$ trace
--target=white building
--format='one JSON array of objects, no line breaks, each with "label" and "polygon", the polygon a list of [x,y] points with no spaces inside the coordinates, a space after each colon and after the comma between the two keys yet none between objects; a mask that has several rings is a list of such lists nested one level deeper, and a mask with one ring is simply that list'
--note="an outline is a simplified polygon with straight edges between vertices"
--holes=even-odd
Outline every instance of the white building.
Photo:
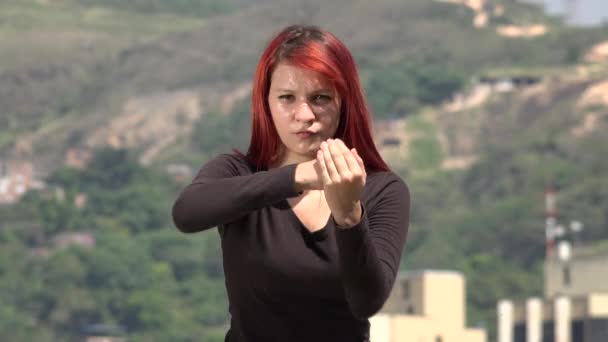
[{"label": "white building", "polygon": [[570,249],[565,241],[560,245],[561,253],[549,256],[545,262],[544,298],[529,298],[523,301],[501,300],[497,306],[498,328],[498,342],[608,342],[608,240],[591,246]]},{"label": "white building", "polygon": [[370,319],[371,326],[370,339],[374,342],[401,342],[405,341],[420,342],[486,342],[486,330],[466,327],[466,313],[465,280],[463,275],[454,271],[441,271],[423,270],[421,271],[409,272],[399,275],[388,299],[380,312]]}]

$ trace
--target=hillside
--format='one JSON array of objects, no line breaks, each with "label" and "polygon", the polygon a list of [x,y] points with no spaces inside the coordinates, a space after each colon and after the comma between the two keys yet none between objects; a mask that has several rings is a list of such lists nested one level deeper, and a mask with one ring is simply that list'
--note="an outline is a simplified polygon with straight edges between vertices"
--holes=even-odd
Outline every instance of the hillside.
[{"label": "hillside", "polygon": [[[249,126],[248,100],[252,70],[267,38],[287,23],[304,21],[324,25],[350,46],[360,67],[362,81],[375,114],[375,136],[383,156],[411,187],[413,203],[410,233],[403,260],[403,268],[443,268],[463,271],[467,278],[469,325],[481,325],[493,332],[496,298],[519,298],[540,294],[543,251],[543,191],[549,183],[559,188],[560,221],[579,217],[585,224],[584,242],[608,238],[608,190],[605,185],[608,117],[608,51],[605,44],[608,28],[570,29],[534,8],[509,1],[360,1],[232,0],[227,7],[215,7],[212,1],[176,0],[172,7],[162,0],[71,0],[49,1],[12,0],[0,2],[0,157],[32,160],[39,176],[48,176],[49,188],[28,193],[21,203],[0,208],[0,290],[10,295],[0,298],[0,335],[14,336],[13,340],[77,340],[83,325],[99,322],[127,326],[133,340],[189,341],[195,333],[214,341],[222,341],[227,311],[217,234],[176,235],[169,216],[169,204],[183,184],[165,174],[168,163],[197,169],[209,156],[248,144]],[[503,26],[545,25],[547,32],[532,38],[500,35]],[[63,248],[62,241],[80,239],[81,247]],[[104,149],[107,145],[126,149]]]},{"label": "hillside", "polygon": [[[193,152],[183,138],[198,119],[213,110],[228,110],[248,96],[247,87],[258,56],[267,38],[285,24],[304,21],[321,24],[333,31],[349,45],[362,68],[362,80],[367,84],[385,69],[398,68],[405,64],[432,63],[438,71],[456,70],[461,79],[488,67],[520,65],[525,66],[563,65],[574,60],[603,33],[600,29],[575,31],[559,29],[547,36],[534,40],[516,40],[498,36],[493,28],[479,29],[472,26],[473,10],[452,4],[418,0],[405,3],[387,0],[372,5],[362,1],[349,6],[339,0],[322,6],[316,2],[282,1],[279,11],[271,0],[255,3],[235,2],[232,11],[219,16],[204,18],[188,16],[178,13],[141,13],[128,8],[76,6],[71,1],[49,2],[44,5],[27,2],[8,2],[3,15],[9,19],[3,31],[5,46],[17,48],[0,57],[7,61],[0,73],[0,100],[5,106],[3,118],[7,129],[0,131],[0,150],[7,154],[18,140],[25,141],[43,169],[51,169],[64,161],[67,146],[87,148],[110,143],[140,150],[145,161],[174,159]],[[120,116],[137,123],[137,112],[145,111],[147,104],[160,104],[158,124],[139,133],[129,125],[122,125]],[[190,106],[182,124],[176,125],[180,107],[173,103],[184,94],[199,105]],[[380,117],[391,111],[408,110],[412,106],[400,107],[389,100],[374,108]],[[367,89],[371,100],[379,98],[388,83]],[[527,6],[510,5],[514,16],[525,9],[538,12]],[[156,142],[158,127],[167,126],[161,142]],[[361,30],[360,22],[375,23],[365,30]],[[22,39],[30,39],[35,44],[17,45]],[[29,22],[23,22],[23,13],[29,13]],[[510,12],[506,12],[502,20],[509,18]],[[553,53],[541,53],[549,48]]]}]

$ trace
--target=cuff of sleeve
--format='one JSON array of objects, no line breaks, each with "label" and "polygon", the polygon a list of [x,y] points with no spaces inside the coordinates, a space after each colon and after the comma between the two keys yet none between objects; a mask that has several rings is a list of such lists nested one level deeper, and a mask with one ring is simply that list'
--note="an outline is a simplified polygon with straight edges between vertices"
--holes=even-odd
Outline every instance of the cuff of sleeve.
[{"label": "cuff of sleeve", "polygon": [[[360,221],[355,225],[351,227],[345,228],[338,228],[336,225],[336,237],[337,243],[341,246],[351,246],[354,248],[358,248],[363,241],[363,236],[367,233],[368,229],[368,221],[367,212],[364,205],[362,203],[362,213]],[[337,225],[335,222],[334,220],[334,224]]]}]

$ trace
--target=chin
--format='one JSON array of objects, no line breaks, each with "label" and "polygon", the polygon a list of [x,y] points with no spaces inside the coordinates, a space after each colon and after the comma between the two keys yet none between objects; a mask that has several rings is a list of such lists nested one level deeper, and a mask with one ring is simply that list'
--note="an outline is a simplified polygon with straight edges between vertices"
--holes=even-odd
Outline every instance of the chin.
[{"label": "chin", "polygon": [[301,150],[301,153],[306,154],[310,154],[316,157],[316,154],[320,147],[320,144],[315,142],[315,143],[308,144],[306,147]]},{"label": "chin", "polygon": [[297,148],[290,150],[294,153],[301,156],[305,156],[309,158],[316,158],[316,153],[318,149],[311,145],[312,146],[305,146],[307,147],[299,146]]}]

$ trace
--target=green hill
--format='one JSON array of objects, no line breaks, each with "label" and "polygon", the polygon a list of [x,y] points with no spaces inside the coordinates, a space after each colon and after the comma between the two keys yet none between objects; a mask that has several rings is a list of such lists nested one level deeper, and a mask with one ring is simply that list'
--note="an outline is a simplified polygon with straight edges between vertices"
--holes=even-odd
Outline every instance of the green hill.
[{"label": "green hill", "polygon": [[[64,159],[65,146],[92,145],[84,139],[112,119],[124,114],[123,109],[127,102],[136,97],[171,93],[184,90],[193,91],[201,100],[201,116],[219,106],[218,102],[232,95],[232,90],[250,79],[257,59],[266,40],[284,25],[296,22],[317,23],[333,31],[347,43],[357,58],[370,100],[378,116],[404,115],[424,105],[439,102],[442,97],[410,83],[413,78],[428,80],[439,75],[450,75],[442,84],[447,85],[443,98],[481,69],[500,66],[559,66],[574,62],[587,47],[600,40],[605,29],[572,30],[557,26],[547,36],[536,39],[509,39],[498,36],[493,25],[479,30],[472,26],[473,11],[451,4],[419,0],[404,2],[389,0],[374,3],[334,1],[330,4],[310,2],[287,1],[278,6],[270,0],[258,2],[234,2],[222,15],[211,16],[216,11],[209,1],[201,2],[209,5],[210,16],[185,14],[177,8],[154,7],[157,2],[146,0],[152,10],[141,12],[137,1],[127,7],[111,0],[56,2],[10,1],[2,3],[0,26],[0,101],[4,105],[0,135],[0,151],[8,152],[18,137],[24,136],[32,141],[33,150],[44,150],[40,163],[51,169]],[[504,17],[515,16],[524,11],[540,17],[539,11],[527,6],[509,5]],[[164,159],[163,152],[189,154],[193,149],[182,145],[160,150],[159,159]],[[424,75],[412,76],[412,72],[421,69],[426,70]],[[365,22],[371,23],[365,30],[360,25]],[[395,74],[389,81],[383,74]],[[32,44],[19,44],[26,39]],[[173,131],[175,137],[184,135]]]},{"label": "green hill", "polygon": [[[33,160],[39,174],[49,176],[50,190],[29,193],[19,205],[0,207],[0,291],[10,295],[0,297],[0,335],[36,341],[77,340],[82,327],[92,322],[126,326],[133,340],[187,341],[194,333],[221,342],[226,314],[218,239],[214,233],[192,237],[177,236],[168,216],[170,203],[180,187],[162,173],[168,163],[184,163],[196,169],[209,156],[248,144],[248,88],[253,69],[266,40],[283,26],[295,22],[318,23],[336,33],[351,48],[360,67],[362,81],[379,126],[386,120],[403,123],[404,148],[390,155],[391,166],[410,184],[413,200],[411,230],[403,262],[405,268],[447,268],[463,271],[467,277],[469,324],[482,325],[493,331],[496,299],[503,297],[517,298],[540,293],[544,234],[543,191],[548,182],[560,187],[559,207],[564,219],[577,218],[585,222],[587,242],[606,238],[608,190],[601,179],[608,169],[605,159],[608,110],[589,93],[608,79],[605,67],[579,64],[588,48],[607,37],[608,28],[573,29],[562,26],[558,19],[545,17],[538,9],[504,0],[489,3],[506,5],[504,15],[491,17],[486,27],[474,28],[475,12],[463,6],[426,0],[332,1],[233,0],[224,5],[212,1],[180,0],[171,3],[158,0],[121,1],[103,0],[1,1],[0,5],[0,157],[18,156]],[[545,24],[550,31],[540,38],[501,38],[495,30],[503,24]],[[484,77],[497,79],[521,76],[539,78],[539,84],[506,91],[488,91],[479,81]],[[96,248],[57,248],[57,235],[85,231],[97,238]],[[84,171],[62,167],[69,147],[94,151],[91,163]],[[465,157],[471,160],[456,168],[446,168],[446,161]],[[458,109],[450,107],[460,95],[474,104]],[[118,151],[98,149],[111,143],[128,149]],[[85,208],[78,208],[76,198],[87,198]]]}]

